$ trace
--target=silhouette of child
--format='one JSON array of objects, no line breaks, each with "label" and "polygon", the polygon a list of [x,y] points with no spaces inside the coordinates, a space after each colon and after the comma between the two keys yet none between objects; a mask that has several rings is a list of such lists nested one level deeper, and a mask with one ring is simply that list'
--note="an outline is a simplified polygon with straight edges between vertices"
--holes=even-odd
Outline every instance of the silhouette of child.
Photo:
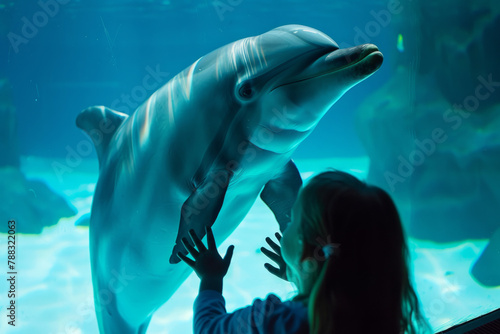
[{"label": "silhouette of child", "polygon": [[359,333],[408,334],[424,333],[430,329],[420,310],[418,299],[410,281],[408,263],[408,251],[402,226],[396,207],[388,194],[378,187],[368,185],[347,173],[336,171],[328,171],[315,176],[301,190],[292,211],[292,218],[282,237],[276,232],[281,247],[267,237],[267,242],[274,252],[262,247],[262,252],[277,264],[278,268],[266,263],[265,267],[271,273],[296,285],[299,294],[291,300],[282,302],[275,294],[269,294],[265,300],[257,299],[250,306],[239,309],[229,314],[225,311],[225,301],[222,295],[222,281],[227,271],[233,254],[234,246],[229,247],[224,258],[219,255],[211,229],[207,227],[207,238],[208,250],[192,230],[190,235],[198,251],[185,238],[182,242],[195,261],[179,253],[179,257],[195,270],[201,280],[199,294],[194,303],[194,333],[226,334],[267,333],[355,334]]}]

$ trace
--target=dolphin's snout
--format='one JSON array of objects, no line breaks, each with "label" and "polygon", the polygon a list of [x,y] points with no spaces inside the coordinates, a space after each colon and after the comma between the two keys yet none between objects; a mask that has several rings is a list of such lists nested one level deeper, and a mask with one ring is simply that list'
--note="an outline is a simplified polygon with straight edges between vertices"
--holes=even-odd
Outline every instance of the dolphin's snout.
[{"label": "dolphin's snout", "polygon": [[372,73],[379,69],[382,64],[383,60],[383,54],[379,51],[378,47],[372,44],[365,44],[361,46],[362,50],[359,57],[360,61],[364,63],[364,70],[367,72]]},{"label": "dolphin's snout", "polygon": [[[318,59],[313,65],[318,67],[325,66],[337,71],[348,67],[359,67],[362,65],[366,67],[366,71],[372,73],[379,68],[383,60],[383,56],[378,47],[372,44],[365,44],[354,47],[336,50]],[[366,66],[367,64],[371,66]]]},{"label": "dolphin's snout", "polygon": [[360,46],[361,51],[360,56],[361,59],[365,58],[368,55],[374,52],[380,51],[376,45],[372,44],[364,44]]},{"label": "dolphin's snout", "polygon": [[383,61],[383,55],[375,45],[371,44],[365,44],[349,48],[329,50],[310,64],[296,76],[286,82],[276,86],[273,90],[291,84],[325,76],[344,71],[345,82],[349,82],[350,78],[354,79],[358,82],[375,72],[381,65]]}]

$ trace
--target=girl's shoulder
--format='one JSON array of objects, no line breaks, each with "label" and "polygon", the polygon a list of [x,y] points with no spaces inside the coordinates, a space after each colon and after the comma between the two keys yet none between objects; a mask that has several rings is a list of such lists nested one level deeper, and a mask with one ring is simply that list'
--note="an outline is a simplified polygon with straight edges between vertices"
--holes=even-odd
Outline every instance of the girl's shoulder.
[{"label": "girl's shoulder", "polygon": [[307,305],[302,300],[298,301],[296,297],[294,300],[286,300],[282,301],[280,297],[275,294],[271,293],[270,293],[264,298],[266,299],[260,299],[258,298],[254,299],[254,303],[256,301],[264,302],[275,305],[282,305],[286,307],[297,308],[306,308],[307,310]]},{"label": "girl's shoulder", "polygon": [[270,332],[282,333],[284,329],[286,333],[308,333],[308,313],[307,306],[303,303],[289,300],[283,301],[276,295],[271,293],[267,295],[265,299],[255,299],[251,307],[254,321],[263,323],[264,327],[275,331]]}]

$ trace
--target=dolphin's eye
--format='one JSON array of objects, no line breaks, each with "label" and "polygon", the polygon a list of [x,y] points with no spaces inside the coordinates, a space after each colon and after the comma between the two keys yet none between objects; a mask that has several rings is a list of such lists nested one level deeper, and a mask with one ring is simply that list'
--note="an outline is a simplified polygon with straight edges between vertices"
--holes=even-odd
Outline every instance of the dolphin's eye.
[{"label": "dolphin's eye", "polygon": [[242,85],[241,86],[239,89],[239,95],[243,98],[247,99],[251,98],[253,94],[253,90],[251,84],[247,82]]}]

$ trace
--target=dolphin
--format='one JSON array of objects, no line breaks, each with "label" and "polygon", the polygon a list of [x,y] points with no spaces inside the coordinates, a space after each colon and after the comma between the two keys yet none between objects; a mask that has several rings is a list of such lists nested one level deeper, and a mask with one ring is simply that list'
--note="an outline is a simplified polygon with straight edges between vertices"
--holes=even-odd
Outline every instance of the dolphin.
[{"label": "dolphin", "polygon": [[167,301],[192,271],[176,255],[178,251],[187,254],[180,241],[193,228],[199,237],[204,237],[205,226],[211,226],[216,239],[220,242],[227,238],[244,218],[259,195],[272,211],[282,232],[290,220],[291,208],[303,181],[291,157],[296,148],[313,130],[321,118],[346,91],[374,73],[382,64],[383,56],[375,45],[368,44],[342,49],[328,35],[309,27],[294,24],[276,28],[259,36],[246,38],[224,46],[200,58],[154,93],[130,116],[99,106],[87,108],[78,115],[76,124],[93,139],[99,161],[99,177],[94,194],[89,229],[91,266],[96,313],[101,333],[145,333],[154,312]]}]

